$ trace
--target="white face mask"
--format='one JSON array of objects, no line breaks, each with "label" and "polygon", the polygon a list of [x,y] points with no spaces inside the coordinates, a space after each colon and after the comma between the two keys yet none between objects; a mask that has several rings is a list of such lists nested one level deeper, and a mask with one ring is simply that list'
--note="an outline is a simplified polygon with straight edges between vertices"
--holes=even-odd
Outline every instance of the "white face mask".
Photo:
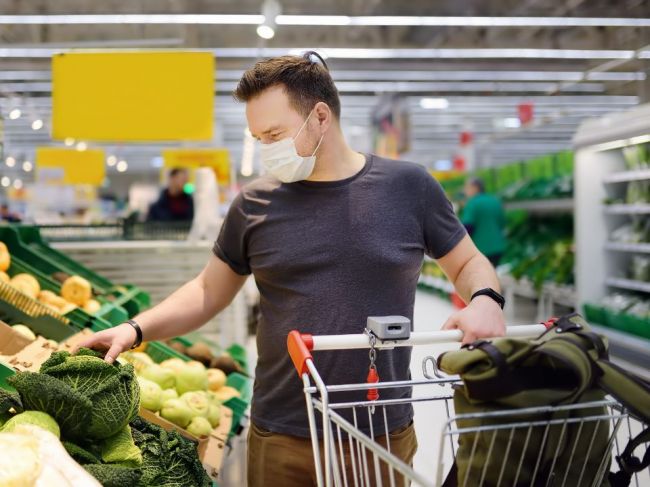
[{"label": "white face mask", "polygon": [[261,161],[268,173],[285,183],[291,183],[307,179],[313,171],[316,159],[316,153],[324,137],[322,136],[312,155],[307,157],[300,156],[297,152],[295,141],[306,125],[313,111],[313,109],[299,130],[294,137],[288,137],[276,142],[268,144],[262,144],[261,149]]}]

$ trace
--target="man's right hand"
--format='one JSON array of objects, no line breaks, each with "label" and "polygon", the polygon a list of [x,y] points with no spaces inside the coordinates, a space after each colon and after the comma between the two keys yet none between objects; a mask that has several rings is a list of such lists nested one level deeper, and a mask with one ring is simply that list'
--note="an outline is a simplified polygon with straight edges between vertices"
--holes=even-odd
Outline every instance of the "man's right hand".
[{"label": "man's right hand", "polygon": [[126,322],[121,325],[96,333],[79,343],[72,353],[74,353],[81,347],[89,348],[101,351],[106,351],[104,360],[109,363],[113,363],[120,353],[130,349],[136,341],[137,335],[135,329]]}]

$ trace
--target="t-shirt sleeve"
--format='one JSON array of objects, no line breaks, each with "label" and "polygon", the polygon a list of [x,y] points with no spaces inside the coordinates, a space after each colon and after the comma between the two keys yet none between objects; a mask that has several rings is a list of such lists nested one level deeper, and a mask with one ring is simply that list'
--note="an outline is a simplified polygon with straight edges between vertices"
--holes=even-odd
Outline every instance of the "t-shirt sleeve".
[{"label": "t-shirt sleeve", "polygon": [[213,247],[213,253],[220,259],[230,266],[235,273],[242,275],[246,275],[251,274],[251,272],[247,250],[247,215],[244,206],[245,201],[241,193],[235,197],[223,222],[217,239]]},{"label": "t-shirt sleeve", "polygon": [[427,174],[425,185],[424,197],[423,233],[426,254],[435,259],[443,257],[457,245],[466,234],[466,230],[457,217],[450,202],[447,198],[440,184],[432,177]]}]

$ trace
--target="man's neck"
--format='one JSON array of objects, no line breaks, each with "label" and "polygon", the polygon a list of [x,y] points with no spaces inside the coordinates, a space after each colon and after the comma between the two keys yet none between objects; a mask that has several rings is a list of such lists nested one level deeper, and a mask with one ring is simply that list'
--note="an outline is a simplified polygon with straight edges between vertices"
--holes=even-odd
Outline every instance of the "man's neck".
[{"label": "man's neck", "polygon": [[365,162],[365,157],[361,154],[353,150],[348,146],[340,132],[331,134],[331,140],[324,140],[321,147],[316,155],[317,157],[315,167],[308,181],[337,181],[349,178],[353,176],[363,169]]}]

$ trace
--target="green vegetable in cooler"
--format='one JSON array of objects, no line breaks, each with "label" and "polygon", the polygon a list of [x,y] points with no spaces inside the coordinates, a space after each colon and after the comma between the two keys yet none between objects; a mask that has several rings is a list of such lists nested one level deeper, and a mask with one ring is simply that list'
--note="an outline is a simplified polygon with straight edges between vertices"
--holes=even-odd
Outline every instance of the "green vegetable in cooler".
[{"label": "green vegetable in cooler", "polygon": [[193,411],[192,411],[185,401],[179,398],[180,399],[171,399],[164,403],[160,411],[160,416],[183,428],[187,427],[194,415]]},{"label": "green vegetable in cooler", "polygon": [[158,364],[152,364],[145,367],[140,371],[138,373],[139,376],[156,383],[163,389],[173,388],[175,385],[175,379],[173,371]]},{"label": "green vegetable in cooler", "polygon": [[219,425],[221,416],[221,406],[217,404],[210,404],[207,416],[208,421],[213,428],[215,428]]},{"label": "green vegetable in cooler", "polygon": [[177,372],[176,379],[176,389],[179,395],[192,391],[204,391],[208,389],[208,375],[205,366],[199,362],[188,362]]},{"label": "green vegetable in cooler", "polygon": [[132,437],[131,429],[127,424],[120,432],[104,441],[101,446],[101,457],[104,463],[108,463],[119,464],[128,467],[138,467],[142,465],[143,459],[140,449],[136,446]]},{"label": "green vegetable in cooler", "polygon": [[137,486],[143,485],[139,482],[142,476],[142,469],[125,467],[125,466],[105,464],[85,464],[84,469],[102,484],[103,487],[114,487]]},{"label": "green vegetable in cooler", "polygon": [[161,387],[156,383],[141,377],[136,377],[140,388],[140,406],[151,411],[156,412],[160,410],[163,404]]},{"label": "green vegetable in cooler", "polygon": [[187,427],[187,431],[191,434],[198,437],[204,436],[208,436],[212,431],[212,427],[210,422],[204,417],[196,416],[198,417],[193,418],[189,425]]},{"label": "green vegetable in cooler", "polygon": [[166,389],[162,391],[161,395],[161,399],[163,404],[169,400],[172,399],[176,399],[179,397],[178,394],[175,389]]},{"label": "green vegetable in cooler", "polygon": [[139,404],[139,390],[132,365],[109,364],[102,360],[97,352],[82,348],[74,356],[65,351],[56,352],[41,366],[40,373],[20,372],[7,379],[20,395],[24,408],[46,412],[52,416],[59,425],[64,436],[70,439],[97,440],[107,438],[117,433],[137,416]]},{"label": "green vegetable in cooler", "polygon": [[184,401],[188,406],[192,412],[192,416],[194,417],[198,416],[207,417],[208,412],[210,404],[206,391],[193,391],[191,392],[187,392],[180,396],[180,399]]},{"label": "green vegetable in cooler", "polygon": [[59,439],[61,435],[59,426],[53,418],[46,413],[39,411],[26,411],[15,415],[6,422],[2,428],[2,432],[13,432],[16,427],[25,424],[30,424],[41,428],[52,433]]}]

